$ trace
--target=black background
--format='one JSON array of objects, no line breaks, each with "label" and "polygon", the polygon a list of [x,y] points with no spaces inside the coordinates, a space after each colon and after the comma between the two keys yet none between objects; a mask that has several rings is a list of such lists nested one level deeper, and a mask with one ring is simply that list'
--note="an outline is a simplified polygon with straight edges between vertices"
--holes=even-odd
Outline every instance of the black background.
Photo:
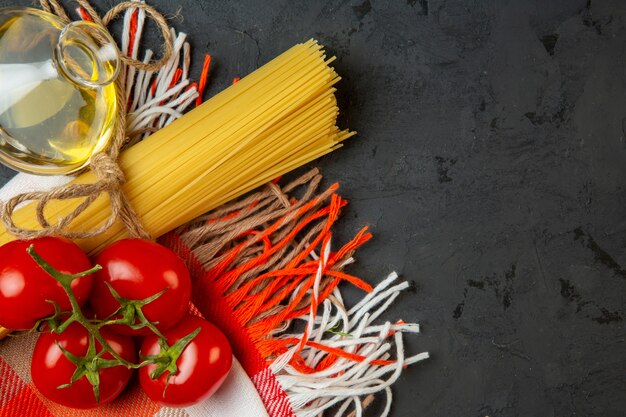
[{"label": "black background", "polygon": [[[394,389],[393,416],[621,416],[626,414],[626,333],[625,329],[626,271],[626,175],[626,72],[626,1],[616,0],[503,0],[291,1],[150,1],[171,18],[174,26],[190,34],[197,76],[205,51],[215,60],[207,96],[213,94],[295,44],[314,36],[338,57],[336,68],[345,80],[338,85],[344,124],[360,133],[341,150],[317,162],[329,182],[340,181],[342,195],[350,201],[338,228],[336,241],[345,241],[364,224],[370,224],[376,237],[361,250],[352,272],[374,282],[395,269],[414,284],[411,292],[402,295],[386,317],[420,322],[424,334],[406,339],[409,352],[430,351],[432,358],[406,370]],[[8,169],[0,170],[3,183],[14,174]],[[104,12],[112,3],[98,0],[95,4]],[[32,3],[1,0],[0,5]]]}]

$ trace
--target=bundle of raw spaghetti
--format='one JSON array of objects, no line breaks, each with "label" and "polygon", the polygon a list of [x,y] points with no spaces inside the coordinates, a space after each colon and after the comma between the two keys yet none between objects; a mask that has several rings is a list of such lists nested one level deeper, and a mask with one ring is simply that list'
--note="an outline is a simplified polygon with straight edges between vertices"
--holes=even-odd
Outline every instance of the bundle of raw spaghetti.
[{"label": "bundle of raw spaghetti", "polygon": [[[351,136],[351,132],[339,130],[334,124],[338,113],[333,86],[340,78],[329,65],[333,58],[327,59],[320,45],[313,40],[297,45],[178,120],[123,152],[119,163],[127,179],[123,190],[151,235],[159,236],[197,216],[335,149],[341,141]],[[71,223],[70,230],[94,230],[110,215],[108,198],[101,196]],[[77,242],[87,251],[96,252],[107,244],[126,235],[126,231],[120,223],[104,234]],[[44,215],[51,224],[83,202],[76,199],[49,202]],[[36,204],[30,204],[15,212],[13,218],[18,227],[33,228],[36,224]],[[93,174],[87,173],[74,180],[79,183],[94,182]],[[5,232],[1,232],[0,244],[12,238]]]}]

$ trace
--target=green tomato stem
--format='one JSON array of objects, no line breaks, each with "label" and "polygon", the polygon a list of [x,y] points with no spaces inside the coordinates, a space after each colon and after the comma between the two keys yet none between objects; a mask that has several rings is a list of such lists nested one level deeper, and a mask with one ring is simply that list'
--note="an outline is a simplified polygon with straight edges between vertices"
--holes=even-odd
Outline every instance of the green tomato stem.
[{"label": "green tomato stem", "polygon": [[99,342],[104,350],[109,353],[124,366],[130,368],[135,365],[127,361],[114,351],[99,331],[101,325],[93,323],[85,317],[73,292],[71,285],[74,280],[96,272],[102,269],[101,265],[96,265],[86,271],[75,274],[65,274],[57,270],[53,267],[35,251],[33,244],[27,248],[27,252],[42,269],[59,282],[68,297],[72,309],[71,314],[65,321],[53,330],[57,334],[63,333],[71,323],[77,322],[83,326],[89,333],[92,337],[90,339],[90,345],[94,339]]}]

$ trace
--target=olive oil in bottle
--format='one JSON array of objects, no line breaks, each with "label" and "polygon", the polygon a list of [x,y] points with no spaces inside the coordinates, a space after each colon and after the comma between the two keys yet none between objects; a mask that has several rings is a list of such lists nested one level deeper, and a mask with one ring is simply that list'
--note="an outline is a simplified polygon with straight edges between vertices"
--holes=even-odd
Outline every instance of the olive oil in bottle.
[{"label": "olive oil in bottle", "polygon": [[14,8],[0,10],[0,160],[15,169],[40,174],[63,174],[77,171],[87,164],[91,155],[106,146],[112,132],[116,108],[116,92],[112,80],[117,74],[119,58],[110,38],[106,33],[98,33],[96,26],[85,22],[75,23],[65,26],[55,16],[33,9]]}]

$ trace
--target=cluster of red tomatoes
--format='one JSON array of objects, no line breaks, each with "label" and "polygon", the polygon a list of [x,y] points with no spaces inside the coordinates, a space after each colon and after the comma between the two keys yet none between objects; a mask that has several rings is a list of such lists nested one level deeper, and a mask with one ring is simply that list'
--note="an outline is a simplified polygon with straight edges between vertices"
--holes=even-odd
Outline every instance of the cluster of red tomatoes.
[{"label": "cluster of red tomatoes", "polygon": [[14,241],[0,247],[0,325],[13,330],[41,330],[32,356],[31,371],[33,383],[44,396],[55,402],[74,408],[90,408],[113,401],[125,388],[137,368],[141,387],[152,400],[171,406],[185,406],[206,398],[215,392],[226,378],[232,363],[231,347],[222,332],[209,322],[188,313],[191,285],[189,273],[182,261],[169,249],[150,241],[138,239],[121,240],[105,248],[94,260],[95,268],[83,251],[71,241],[53,236],[26,241]]}]

